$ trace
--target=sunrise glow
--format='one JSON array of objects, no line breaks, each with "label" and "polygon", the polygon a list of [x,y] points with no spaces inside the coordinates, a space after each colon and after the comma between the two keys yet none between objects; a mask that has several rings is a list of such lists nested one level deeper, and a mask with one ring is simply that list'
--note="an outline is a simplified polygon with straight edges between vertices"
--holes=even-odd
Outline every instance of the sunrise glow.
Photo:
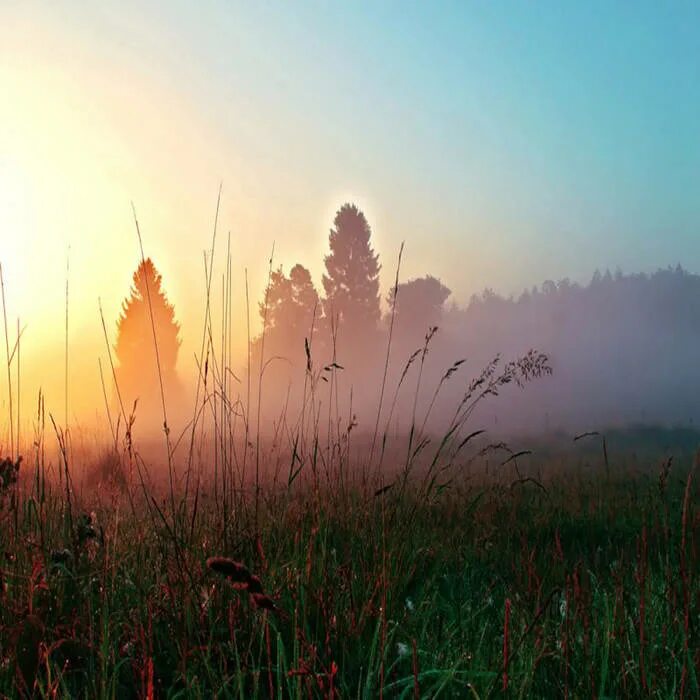
[{"label": "sunrise glow", "polygon": [[694,2],[321,0],[0,0],[0,698],[135,698],[699,698],[700,515],[700,3]]}]

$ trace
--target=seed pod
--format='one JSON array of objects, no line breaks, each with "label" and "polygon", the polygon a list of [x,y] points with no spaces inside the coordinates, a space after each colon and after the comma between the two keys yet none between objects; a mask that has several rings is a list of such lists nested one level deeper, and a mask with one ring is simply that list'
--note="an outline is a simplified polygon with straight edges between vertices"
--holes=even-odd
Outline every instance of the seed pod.
[{"label": "seed pod", "polygon": [[251,578],[251,573],[244,564],[225,557],[209,557],[206,563],[207,567],[213,571],[230,579],[231,581],[239,583],[248,583]]},{"label": "seed pod", "polygon": [[260,593],[253,593],[252,595],[253,601],[257,608],[261,609],[272,610],[277,610],[274,601],[268,596],[264,594]]}]

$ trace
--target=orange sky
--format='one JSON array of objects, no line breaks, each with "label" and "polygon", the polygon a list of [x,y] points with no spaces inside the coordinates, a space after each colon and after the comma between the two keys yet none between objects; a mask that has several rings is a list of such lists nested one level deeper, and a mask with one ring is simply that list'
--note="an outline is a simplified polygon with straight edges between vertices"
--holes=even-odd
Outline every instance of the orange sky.
[{"label": "orange sky", "polygon": [[[69,260],[69,412],[79,420],[103,412],[97,358],[108,366],[97,301],[101,299],[109,331],[113,335],[121,301],[128,294],[132,274],[141,257],[130,205],[135,203],[147,254],[155,260],[182,327],[181,372],[195,372],[194,353],[198,351],[204,307],[204,250],[210,247],[219,184],[223,182],[213,294],[218,312],[227,237],[231,231],[234,278],[234,347],[241,355],[246,343],[244,270],[248,267],[253,331],[258,331],[257,304],[263,289],[270,250],[275,243],[276,264],[302,263],[313,269],[318,283],[330,225],[336,208],[347,199],[359,202],[372,218],[374,201],[360,189],[334,182],[309,194],[307,182],[296,181],[293,170],[281,172],[275,164],[239,156],[231,142],[237,138],[217,136],[202,107],[189,101],[164,74],[143,69],[139,56],[117,43],[106,48],[55,17],[16,17],[0,31],[0,80],[5,98],[0,104],[0,237],[0,262],[3,266],[9,322],[14,336],[18,317],[25,330],[22,340],[22,399],[25,417],[34,409],[39,388],[44,389],[49,409],[62,416],[66,266]],[[376,215],[375,247],[382,245],[382,219]],[[0,406],[7,407],[4,375]],[[239,110],[243,120],[249,119],[244,102]]]},{"label": "orange sky", "polygon": [[[0,103],[0,236],[0,262],[3,266],[9,322],[14,335],[17,317],[25,328],[22,345],[23,400],[26,412],[42,386],[54,411],[63,406],[63,357],[66,263],[69,258],[69,352],[71,412],[82,417],[95,411],[98,355],[106,362],[97,301],[101,298],[110,333],[114,333],[114,323],[140,255],[130,204],[133,199],[140,220],[146,254],[154,257],[183,328],[182,369],[192,371],[204,307],[203,251],[210,246],[219,181],[225,182],[218,243],[220,265],[215,276],[214,296],[218,301],[227,233],[232,232],[235,275],[234,289],[237,349],[244,347],[243,268],[249,266],[252,301],[256,305],[272,241],[277,238],[277,252],[289,259],[299,251],[279,240],[279,216],[243,190],[236,160],[217,150],[198,115],[176,93],[132,64],[92,53],[84,41],[73,42],[69,32],[52,31],[37,23],[19,23],[20,32],[3,34],[0,79],[5,99]],[[330,222],[334,205],[311,204],[303,215],[317,219],[317,239],[306,255],[320,257],[323,240],[322,216]],[[0,401],[6,404],[4,385]]]}]

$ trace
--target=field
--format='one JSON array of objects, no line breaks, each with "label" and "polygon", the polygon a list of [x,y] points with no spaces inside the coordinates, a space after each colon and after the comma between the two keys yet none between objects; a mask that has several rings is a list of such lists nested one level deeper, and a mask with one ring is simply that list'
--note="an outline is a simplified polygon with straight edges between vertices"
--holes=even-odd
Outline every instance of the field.
[{"label": "field", "polygon": [[[373,433],[358,426],[352,390],[346,419],[337,362],[316,367],[308,341],[302,395],[263,402],[264,348],[261,336],[256,387],[249,357],[247,381],[234,389],[227,326],[223,325],[220,357],[214,353],[210,319],[205,327],[194,413],[184,432],[171,434],[160,363],[157,383],[142,390],[148,398],[160,397],[162,412],[152,410],[150,440],[128,413],[110,354],[118,407],[102,390],[110,432],[100,437],[78,426],[58,425],[39,397],[32,444],[20,439],[19,407],[13,431],[11,357],[8,352],[9,453],[0,464],[0,693],[6,697],[139,698],[584,698],[697,697],[699,693],[700,517],[697,507],[700,433],[690,429],[639,429],[521,438],[511,445],[479,428],[480,408],[492,398],[552,373],[547,355],[533,351],[504,364],[498,355],[464,387],[452,412],[437,404],[465,360],[454,361],[425,394],[424,365],[435,327],[396,377],[389,373],[394,310],[385,358],[357,384],[380,388]],[[400,394],[412,369],[413,398]],[[265,407],[282,406],[278,417],[262,413]],[[286,383],[267,378],[273,390]]]},{"label": "field", "polygon": [[600,449],[600,438],[592,437],[509,459],[487,452],[440,487],[420,471],[376,489],[360,478],[342,478],[348,459],[341,450],[311,445],[311,460],[297,477],[294,459],[280,469],[284,478],[261,482],[258,491],[200,483],[187,500],[176,490],[147,488],[137,459],[130,489],[118,488],[107,461],[101,488],[65,487],[74,466],[67,459],[52,472],[42,463],[40,446],[21,463],[18,475],[10,461],[4,462],[1,530],[0,691],[8,696],[100,698],[417,697],[670,698],[699,696],[700,514],[697,509],[698,476],[692,452],[682,448],[673,460],[661,459],[656,443],[641,456],[624,447]]},{"label": "field", "polygon": [[0,0],[0,700],[509,700],[700,700],[700,2],[624,2],[170,1]]}]

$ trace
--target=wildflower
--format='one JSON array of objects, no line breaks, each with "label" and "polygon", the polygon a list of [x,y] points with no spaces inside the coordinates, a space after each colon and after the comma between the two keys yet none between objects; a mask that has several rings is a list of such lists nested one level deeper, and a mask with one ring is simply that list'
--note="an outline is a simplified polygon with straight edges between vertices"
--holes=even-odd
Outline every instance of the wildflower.
[{"label": "wildflower", "polygon": [[415,606],[411,598],[407,597],[405,600],[405,608],[406,608],[408,612],[413,612],[415,608]]},{"label": "wildflower", "polygon": [[399,658],[403,658],[409,655],[409,648],[407,644],[400,642],[398,643],[397,644],[397,653],[399,657]]}]

